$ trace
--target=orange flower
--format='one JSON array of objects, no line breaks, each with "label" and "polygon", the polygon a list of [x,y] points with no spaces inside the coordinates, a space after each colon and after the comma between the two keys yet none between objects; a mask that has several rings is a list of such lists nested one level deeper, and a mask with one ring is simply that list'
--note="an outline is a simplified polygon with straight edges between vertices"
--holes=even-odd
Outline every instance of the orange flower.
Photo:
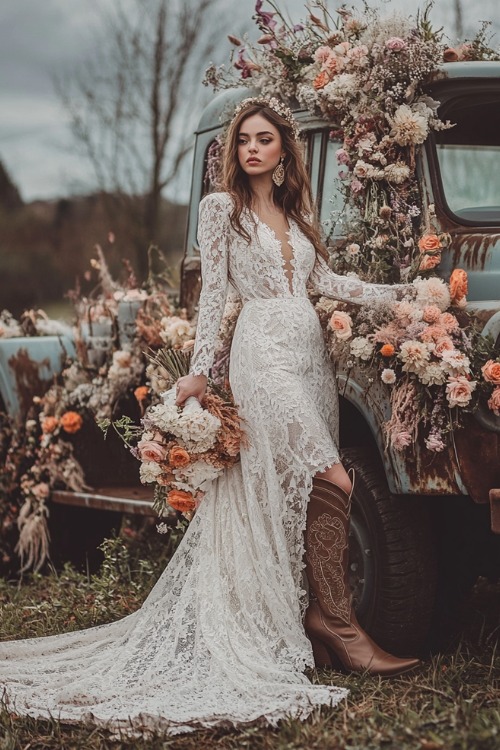
[{"label": "orange flower", "polygon": [[424,255],[421,259],[419,266],[419,270],[425,271],[433,269],[436,266],[441,262],[441,253],[437,253],[430,255]]},{"label": "orange flower", "polygon": [[42,425],[42,431],[46,434],[53,433],[58,426],[59,422],[57,418],[52,416],[48,416],[43,420]]},{"label": "orange flower", "polygon": [[437,235],[435,234],[427,234],[422,236],[418,243],[419,248],[421,252],[434,251],[441,249],[442,245]]},{"label": "orange flower", "polygon": [[313,86],[315,90],[323,89],[329,81],[329,76],[327,72],[323,70],[316,77],[313,82]]},{"label": "orange flower", "polygon": [[382,346],[380,353],[383,357],[390,357],[395,353],[395,349],[393,345],[391,344],[387,343]]},{"label": "orange flower", "polygon": [[146,386],[139,386],[141,387],[137,387],[134,391],[134,395],[136,399],[139,403],[143,401],[147,398],[149,392],[149,388]]},{"label": "orange flower", "polygon": [[484,377],[485,381],[492,383],[496,385],[500,385],[500,362],[489,359],[481,369]]},{"label": "orange flower", "polygon": [[451,275],[449,284],[450,290],[450,294],[452,303],[460,302],[467,294],[468,288],[468,280],[466,271],[458,268],[453,270]]},{"label": "orange flower", "polygon": [[183,448],[177,445],[175,445],[170,449],[169,454],[169,464],[174,468],[180,468],[186,466],[191,462],[191,458],[188,452]]},{"label": "orange flower", "polygon": [[72,434],[75,433],[81,429],[83,422],[82,417],[77,413],[73,411],[68,411],[63,414],[60,420],[61,425],[65,432]]},{"label": "orange flower", "polygon": [[167,494],[166,501],[170,506],[182,513],[192,511],[196,508],[196,503],[192,494],[181,490],[173,489]]}]

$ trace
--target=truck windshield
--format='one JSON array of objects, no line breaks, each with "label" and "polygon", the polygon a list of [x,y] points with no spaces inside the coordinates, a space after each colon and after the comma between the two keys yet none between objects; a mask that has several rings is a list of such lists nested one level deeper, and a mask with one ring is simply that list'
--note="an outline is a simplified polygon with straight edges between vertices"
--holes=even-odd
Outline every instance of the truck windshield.
[{"label": "truck windshield", "polygon": [[500,224],[500,94],[488,94],[476,98],[469,96],[455,100],[447,110],[445,116],[456,126],[436,133],[436,146],[444,197],[450,211],[460,219],[477,224]]}]

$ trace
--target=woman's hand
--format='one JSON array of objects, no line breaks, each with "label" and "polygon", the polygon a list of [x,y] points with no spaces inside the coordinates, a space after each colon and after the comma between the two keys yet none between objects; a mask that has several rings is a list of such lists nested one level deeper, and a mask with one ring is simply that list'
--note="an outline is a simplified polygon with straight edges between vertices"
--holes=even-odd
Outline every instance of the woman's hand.
[{"label": "woman's hand", "polygon": [[180,407],[188,397],[193,396],[201,402],[201,401],[205,394],[208,380],[206,376],[202,374],[196,375],[189,374],[178,379],[176,385],[176,397],[175,404]]}]

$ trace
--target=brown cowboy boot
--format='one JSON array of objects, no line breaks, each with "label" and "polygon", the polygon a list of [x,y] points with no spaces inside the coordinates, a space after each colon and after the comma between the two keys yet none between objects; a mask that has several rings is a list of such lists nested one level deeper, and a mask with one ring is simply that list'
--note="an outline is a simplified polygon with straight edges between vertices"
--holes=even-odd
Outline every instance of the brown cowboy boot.
[{"label": "brown cowboy boot", "polygon": [[305,630],[312,644],[316,667],[331,667],[338,664],[347,671],[366,672],[374,675],[391,676],[407,672],[420,664],[419,659],[402,659],[389,654],[377,646],[358,624],[351,602],[348,572],[349,545],[348,540],[351,496],[335,484],[325,479],[315,478],[308,506],[305,545],[306,572],[310,590],[310,601],[305,618]]}]

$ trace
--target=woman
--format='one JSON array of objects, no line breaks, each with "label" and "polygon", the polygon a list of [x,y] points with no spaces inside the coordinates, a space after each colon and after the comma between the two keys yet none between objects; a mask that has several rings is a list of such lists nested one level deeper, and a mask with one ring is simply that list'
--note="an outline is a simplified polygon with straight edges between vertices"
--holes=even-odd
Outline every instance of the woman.
[{"label": "woman", "polygon": [[310,192],[296,137],[298,133],[290,111],[276,100],[247,100],[240,105],[230,125],[225,148],[224,173],[227,192],[207,196],[200,204],[199,236],[203,281],[195,348],[190,374],[177,382],[177,404],[190,396],[203,397],[228,287],[234,286],[244,302],[232,341],[229,382],[245,423],[248,445],[242,448],[240,462],[212,482],[179,548],[139,611],[117,622],[76,633],[0,644],[0,681],[15,712],[72,721],[87,719],[135,733],[161,728],[172,734],[224,723],[235,724],[261,719],[273,724],[289,714],[305,719],[318,704],[335,705],[346,696],[346,689],[311,684],[302,672],[315,663],[303,622],[308,600],[304,585],[303,536],[313,477],[319,477],[321,513],[312,518],[308,532],[318,537],[318,526],[341,500],[335,516],[344,516],[336,568],[327,580],[313,548],[306,556],[311,588],[317,596],[307,611],[307,626],[322,664],[339,657],[345,667],[393,674],[414,666],[416,660],[397,660],[378,650],[356,624],[346,599],[331,602],[324,590],[334,578],[336,590],[345,589],[345,534],[350,481],[340,463],[337,445],[338,416],[336,386],[316,315],[306,293],[307,279],[324,295],[363,302],[394,296],[408,288],[371,285],[332,274],[323,257],[318,231],[310,217]]}]

